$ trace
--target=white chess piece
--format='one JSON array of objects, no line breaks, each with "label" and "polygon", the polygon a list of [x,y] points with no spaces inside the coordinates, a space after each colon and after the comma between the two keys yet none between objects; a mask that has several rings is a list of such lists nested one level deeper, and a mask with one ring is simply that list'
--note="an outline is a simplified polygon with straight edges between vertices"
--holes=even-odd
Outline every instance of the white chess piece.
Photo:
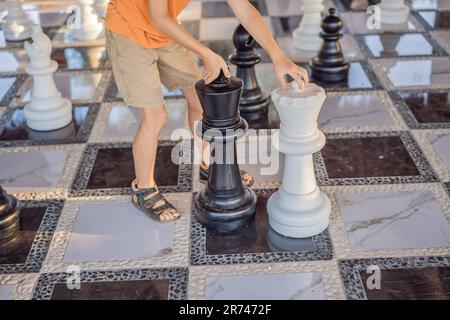
[{"label": "white chess piece", "polygon": [[105,19],[106,12],[108,3],[109,3],[109,0],[95,0],[93,6],[96,13],[101,19]]},{"label": "white chess piece", "polygon": [[273,146],[286,155],[284,172],[281,185],[278,191],[271,196],[267,204],[270,226],[277,232],[287,237],[300,238],[310,237],[318,234],[325,230],[329,223],[329,217],[331,210],[331,205],[327,196],[321,191],[317,185],[314,171],[313,158],[312,154],[322,149],[325,143],[325,136],[317,127],[317,118],[325,98],[325,91],[320,87],[311,83],[300,91],[297,84],[293,82],[285,90],[279,89],[274,90],[272,94],[272,100],[279,114],[281,123],[280,130],[273,136]]},{"label": "white chess piece", "polygon": [[408,6],[404,2],[404,0],[381,0],[380,6],[381,24],[403,24],[407,22],[409,14],[409,10]]},{"label": "white chess piece", "polygon": [[83,41],[84,40],[94,40],[102,37],[104,32],[104,28],[103,23],[99,22],[99,18],[94,11],[94,0],[77,0],[74,8],[76,9],[74,14],[79,16],[74,18],[74,23],[69,24],[70,33],[75,39]]},{"label": "white chess piece", "polygon": [[321,30],[321,12],[324,8],[322,4],[323,0],[303,0],[303,4],[302,9],[304,13],[303,17],[300,24],[298,28],[294,30],[293,34],[294,46],[300,50],[311,51],[318,51],[321,45],[323,40],[320,38],[319,34]]},{"label": "white chess piece", "polygon": [[39,131],[48,131],[62,128],[69,124],[72,120],[72,105],[70,100],[62,97],[55,84],[53,74],[58,68],[57,63],[50,58],[52,47],[51,40],[42,31],[39,26],[35,26],[31,35],[33,42],[25,42],[24,46],[30,61],[26,68],[27,73],[33,77],[33,82],[30,101],[25,107],[24,112],[27,124],[31,129]]},{"label": "white chess piece", "polygon": [[32,31],[33,23],[23,9],[20,0],[6,0],[6,6],[8,13],[5,19],[2,27],[5,35],[6,40],[11,41],[22,41],[30,38]]}]

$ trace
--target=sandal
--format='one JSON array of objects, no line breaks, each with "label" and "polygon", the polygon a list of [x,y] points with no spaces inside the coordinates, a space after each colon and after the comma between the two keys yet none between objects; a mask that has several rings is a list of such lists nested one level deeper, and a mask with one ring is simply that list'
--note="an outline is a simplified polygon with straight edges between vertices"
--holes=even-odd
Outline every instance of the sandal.
[{"label": "sandal", "polygon": [[[254,183],[254,179],[247,171],[243,170],[241,170],[241,175],[243,182],[246,187],[251,187]],[[201,164],[200,167],[199,173],[200,177],[200,182],[205,183],[207,182],[208,178],[209,172],[208,168],[204,168]],[[245,177],[249,177],[249,178],[246,182]]]},{"label": "sandal", "polygon": [[[135,179],[132,183],[132,202],[135,207],[153,220],[158,222],[163,223],[173,222],[179,219],[181,216],[174,206],[160,193],[157,187],[141,189],[137,189],[137,182]],[[164,219],[162,217],[165,213],[170,213],[172,216],[172,218]]]}]

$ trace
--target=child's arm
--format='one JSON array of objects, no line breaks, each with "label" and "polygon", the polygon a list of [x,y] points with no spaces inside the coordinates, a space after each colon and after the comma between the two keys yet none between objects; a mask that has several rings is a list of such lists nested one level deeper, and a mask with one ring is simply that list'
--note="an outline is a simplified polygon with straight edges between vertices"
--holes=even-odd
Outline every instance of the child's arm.
[{"label": "child's arm", "polygon": [[230,76],[230,72],[226,63],[221,56],[218,55],[208,48],[203,45],[189,33],[168,14],[168,0],[148,0],[150,19],[155,26],[169,37],[196,54],[203,60],[204,66],[204,71],[203,78],[207,84],[211,82],[219,76],[220,70],[223,70],[224,74],[228,77]]},{"label": "child's arm", "polygon": [[264,20],[254,6],[247,0],[226,0],[237,18],[246,29],[253,37],[266,51],[270,56],[274,64],[276,76],[282,88],[285,88],[286,84],[284,76],[287,74],[294,78],[301,88],[309,82],[306,70],[296,65],[288,58],[285,55],[278,46],[269,29],[266,25]]}]

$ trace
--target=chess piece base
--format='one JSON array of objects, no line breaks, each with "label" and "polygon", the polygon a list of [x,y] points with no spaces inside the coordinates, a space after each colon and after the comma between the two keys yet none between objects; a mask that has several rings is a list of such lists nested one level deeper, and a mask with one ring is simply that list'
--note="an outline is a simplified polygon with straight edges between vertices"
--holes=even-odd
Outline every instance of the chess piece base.
[{"label": "chess piece base", "polygon": [[[24,110],[27,126],[33,130],[38,131],[50,131],[60,129],[65,127],[71,123],[72,119],[72,105],[69,99],[58,97],[50,101],[46,104],[39,102],[40,105],[44,105],[46,106],[45,110],[38,107],[34,108],[34,107],[31,103],[26,106]],[[54,107],[50,107],[53,103]]]},{"label": "chess piece base", "polygon": [[0,206],[0,211],[4,211],[0,213],[0,256],[6,255],[16,250],[22,243],[22,238],[20,234],[20,208],[17,202],[16,198],[8,196],[5,199],[5,195],[3,193],[3,200]]},{"label": "chess piece base", "polygon": [[212,199],[211,195],[205,197],[205,191],[199,192],[195,197],[195,213],[200,222],[208,228],[221,233],[230,233],[238,231],[245,227],[250,222],[254,219],[256,204],[256,195],[252,189],[245,187],[243,190],[243,194],[239,193],[231,196],[227,195],[221,196],[215,194]]},{"label": "chess piece base", "polygon": [[269,224],[275,231],[285,236],[295,238],[307,238],[321,233],[329,226],[329,217],[331,210],[331,203],[327,196],[317,188],[313,193],[305,195],[293,195],[287,193],[281,188],[269,198],[267,205],[267,209],[269,217]]},{"label": "chess piece base", "polygon": [[348,74],[350,65],[347,63],[341,65],[333,66],[328,66],[320,64],[317,58],[314,58],[310,64],[311,72],[311,78],[319,81],[323,83],[331,83],[344,81],[348,78]]}]

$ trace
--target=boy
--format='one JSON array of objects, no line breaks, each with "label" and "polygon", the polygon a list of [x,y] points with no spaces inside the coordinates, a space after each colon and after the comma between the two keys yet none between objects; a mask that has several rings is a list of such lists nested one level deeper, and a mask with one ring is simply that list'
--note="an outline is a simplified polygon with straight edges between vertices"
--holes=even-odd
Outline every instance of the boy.
[{"label": "boy", "polygon": [[[159,133],[167,118],[161,86],[161,82],[170,90],[178,88],[182,91],[187,101],[190,129],[194,130],[194,123],[202,119],[202,109],[194,87],[195,82],[203,78],[207,85],[219,76],[221,69],[228,78],[231,73],[222,57],[203,45],[183,28],[177,21],[177,17],[190,0],[110,0],[106,17],[106,40],[108,53],[112,62],[113,72],[119,89],[127,105],[139,108],[141,116],[141,122],[132,145],[136,178],[132,183],[132,202],[140,210],[158,222],[172,222],[179,218],[180,214],[159,192],[154,179],[154,167]],[[291,75],[302,89],[308,82],[307,72],[295,64],[283,54],[258,11],[246,0],[226,0],[236,17],[260,45],[267,51],[273,62],[276,76],[282,88],[286,86],[285,75]],[[203,61],[204,69],[202,74],[192,58],[191,51]],[[206,160],[200,165],[203,176],[207,174]]]}]

